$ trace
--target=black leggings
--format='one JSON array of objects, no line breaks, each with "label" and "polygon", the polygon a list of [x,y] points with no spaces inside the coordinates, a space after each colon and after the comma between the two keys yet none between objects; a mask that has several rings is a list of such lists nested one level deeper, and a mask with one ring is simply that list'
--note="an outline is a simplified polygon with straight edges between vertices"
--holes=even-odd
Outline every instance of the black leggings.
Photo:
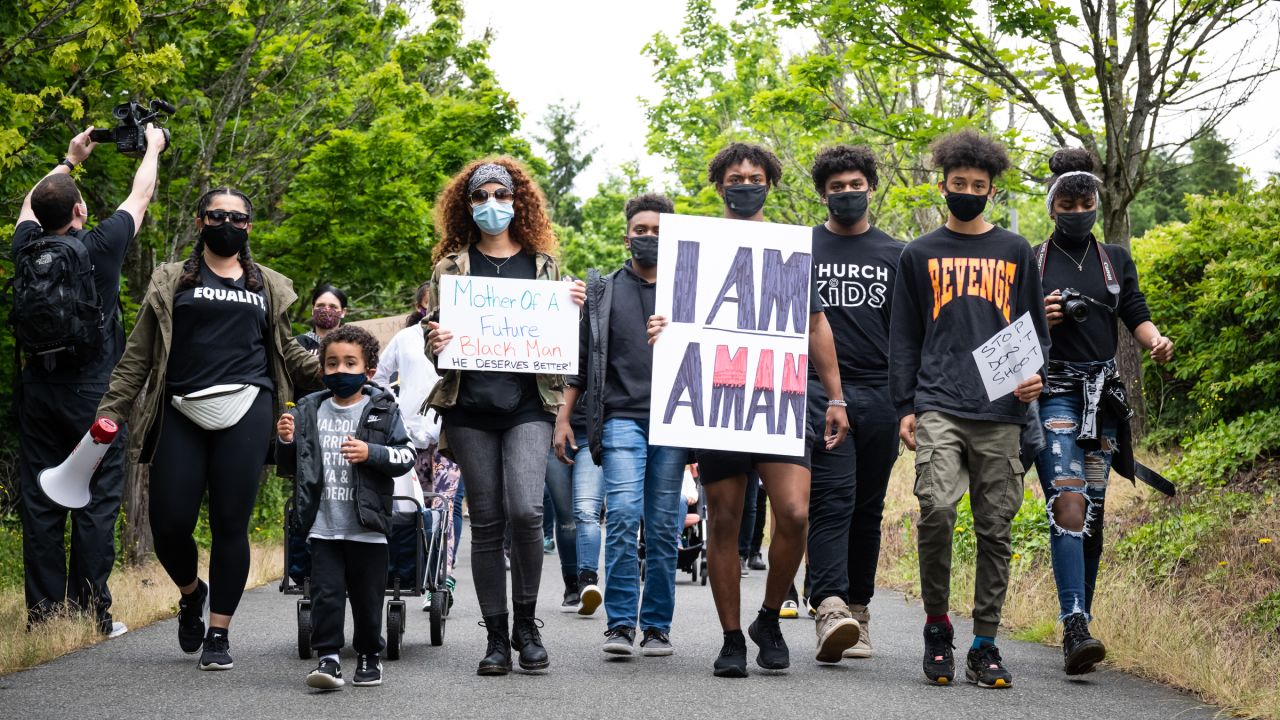
[{"label": "black leggings", "polygon": [[211,613],[233,615],[244,589],[250,562],[248,529],[274,424],[271,392],[263,390],[237,425],[213,432],[201,428],[166,402],[150,475],[150,519],[156,555],[172,580],[181,588],[197,580],[197,548],[193,535],[207,486],[209,498],[209,521],[212,538],[209,577]]}]

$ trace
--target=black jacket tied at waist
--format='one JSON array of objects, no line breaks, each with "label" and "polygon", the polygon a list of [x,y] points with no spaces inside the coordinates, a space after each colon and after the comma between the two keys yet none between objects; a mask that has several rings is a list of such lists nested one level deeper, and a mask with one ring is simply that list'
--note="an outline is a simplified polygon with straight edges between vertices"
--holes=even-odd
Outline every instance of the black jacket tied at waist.
[{"label": "black jacket tied at waist", "polygon": [[1134,413],[1127,400],[1127,390],[1113,360],[1093,362],[1069,362],[1050,359],[1046,366],[1046,396],[1080,393],[1083,401],[1077,444],[1087,451],[1101,450],[1100,417],[1114,418],[1117,422],[1117,440],[1112,459],[1112,467],[1122,476],[1134,481],[1136,472],[1131,431],[1129,421]]}]

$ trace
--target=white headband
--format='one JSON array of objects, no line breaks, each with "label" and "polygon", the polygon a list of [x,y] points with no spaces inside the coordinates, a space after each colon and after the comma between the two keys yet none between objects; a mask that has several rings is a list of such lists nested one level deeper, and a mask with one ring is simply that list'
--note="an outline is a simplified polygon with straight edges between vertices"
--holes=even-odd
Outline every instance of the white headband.
[{"label": "white headband", "polygon": [[[1053,201],[1057,190],[1062,181],[1067,178],[1075,176],[1088,176],[1094,179],[1101,186],[1102,180],[1092,173],[1087,171],[1071,171],[1065,173],[1060,176],[1049,189],[1046,198],[1046,205],[1048,212],[1052,214],[1053,210]],[[1098,193],[1096,189],[1094,194],[1096,206],[1098,200]]]}]

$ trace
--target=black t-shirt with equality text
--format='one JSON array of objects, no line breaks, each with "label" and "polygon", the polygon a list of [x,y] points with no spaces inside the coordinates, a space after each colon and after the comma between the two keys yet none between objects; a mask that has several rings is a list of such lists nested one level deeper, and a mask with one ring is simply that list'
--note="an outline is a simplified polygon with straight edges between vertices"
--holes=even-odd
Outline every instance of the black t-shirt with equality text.
[{"label": "black t-shirt with equality text", "polygon": [[[555,416],[545,410],[538,391],[535,374],[494,371],[461,371],[460,386],[456,405],[444,413],[444,423],[480,429],[505,430],[530,421],[554,422]],[[536,263],[534,255],[521,251],[507,258],[488,258],[473,245],[468,250],[471,276],[496,277],[529,280],[536,279]]]},{"label": "black t-shirt with equality text", "polygon": [[[861,234],[852,236],[837,235],[821,224],[813,228],[813,258],[816,286],[814,291],[823,304],[825,315],[833,333],[842,384],[884,386],[888,381],[889,334],[893,288],[900,256],[906,244],[873,227]],[[816,370],[810,367],[811,377],[817,377]]]},{"label": "black t-shirt with equality text", "polygon": [[274,389],[266,346],[268,327],[266,298],[262,292],[251,292],[245,289],[245,276],[235,279],[218,276],[200,262],[200,285],[178,290],[174,298],[173,335],[166,373],[167,391],[171,394],[186,394],[222,384],[252,384],[270,391]]}]

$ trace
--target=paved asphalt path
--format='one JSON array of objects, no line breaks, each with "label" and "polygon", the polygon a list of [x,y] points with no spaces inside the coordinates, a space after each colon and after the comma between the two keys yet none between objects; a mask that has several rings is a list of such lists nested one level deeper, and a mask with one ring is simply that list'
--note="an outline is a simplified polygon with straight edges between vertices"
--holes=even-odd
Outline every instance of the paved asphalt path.
[{"label": "paved asphalt path", "polygon": [[[402,660],[384,661],[385,685],[320,694],[302,682],[315,663],[297,658],[294,598],[281,596],[273,584],[245,594],[231,634],[234,671],[202,672],[176,645],[176,620],[160,622],[31,670],[0,678],[0,719],[75,718],[94,720],[191,717],[242,718],[553,718],[711,718],[729,720],[850,717],[883,720],[930,718],[1122,718],[1212,718],[1218,713],[1187,695],[1111,670],[1101,670],[1078,682],[1063,676],[1059,650],[1001,637],[1000,645],[1016,682],[1011,690],[983,690],[963,682],[947,688],[927,685],[921,672],[921,606],[894,593],[880,592],[873,605],[875,658],[821,667],[813,661],[814,625],[808,619],[782,620],[793,663],[789,672],[770,673],[754,667],[754,646],[749,643],[750,678],[743,680],[714,679],[709,669],[721,643],[709,589],[679,576],[672,657],[606,661],[599,649],[604,628],[603,607],[593,619],[556,612],[562,589],[557,559],[547,556],[541,598],[544,637],[553,663],[546,673],[480,679],[473,671],[486,645],[466,562],[466,538],[459,559],[459,594],[442,647],[429,646],[427,616],[412,605]],[[743,580],[744,608],[756,608],[762,595],[763,571]],[[957,619],[958,660],[971,637],[967,621]],[[348,674],[355,668],[348,647],[342,657]]]}]

